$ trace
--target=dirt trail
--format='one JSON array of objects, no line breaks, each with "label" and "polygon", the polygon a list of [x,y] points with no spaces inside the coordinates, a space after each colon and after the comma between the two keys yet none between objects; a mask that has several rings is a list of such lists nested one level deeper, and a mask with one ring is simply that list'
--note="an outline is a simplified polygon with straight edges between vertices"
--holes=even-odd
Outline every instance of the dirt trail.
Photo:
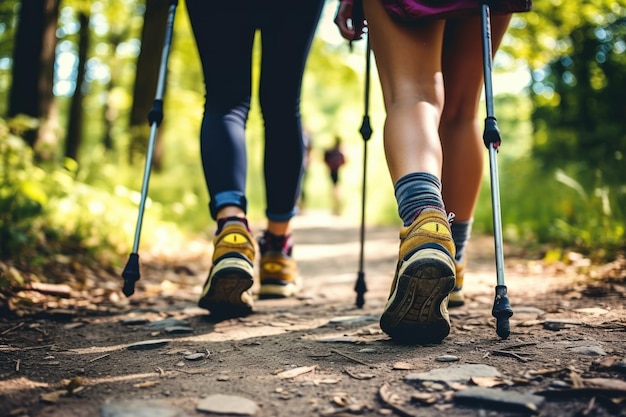
[{"label": "dirt trail", "polygon": [[[308,213],[295,219],[295,253],[306,287],[296,299],[256,301],[254,314],[246,318],[215,322],[195,304],[209,266],[211,246],[209,241],[188,242],[176,250],[168,247],[141,256],[142,274],[136,293],[129,300],[121,296],[99,301],[97,310],[49,311],[35,317],[0,321],[0,416],[101,416],[105,417],[217,415],[206,407],[222,407],[221,413],[264,416],[442,416],[512,416],[534,414],[545,416],[596,416],[625,415],[623,403],[626,398],[626,312],[624,304],[624,271],[618,272],[616,279],[590,282],[587,275],[580,273],[583,262],[572,256],[572,265],[551,264],[523,258],[515,248],[505,247],[505,275],[514,314],[511,320],[512,334],[506,341],[496,336],[492,311],[495,277],[492,237],[475,236],[468,250],[469,261],[466,282],[467,305],[451,310],[452,333],[440,346],[405,346],[393,344],[379,329],[377,319],[385,303],[396,260],[398,240],[396,228],[367,228],[364,271],[368,288],[363,309],[356,308],[354,287],[359,265],[359,225],[324,213]],[[106,281],[103,285],[121,287],[121,282]],[[448,368],[442,377],[437,368]]]}]

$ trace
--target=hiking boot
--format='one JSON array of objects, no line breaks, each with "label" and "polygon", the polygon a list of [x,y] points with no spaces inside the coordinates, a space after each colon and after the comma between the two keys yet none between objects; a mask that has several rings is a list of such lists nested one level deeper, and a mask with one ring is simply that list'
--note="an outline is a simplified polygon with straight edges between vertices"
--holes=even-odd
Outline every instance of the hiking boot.
[{"label": "hiking boot", "polygon": [[213,263],[206,281],[198,305],[202,308],[210,310],[212,314],[222,317],[239,317],[247,315],[252,312],[253,299],[249,290],[253,284],[253,265],[255,254],[254,239],[251,234],[245,219],[237,218],[227,218],[222,225],[221,219],[218,223],[218,232],[213,240],[214,246]]},{"label": "hiking boot", "polygon": [[424,209],[411,225],[400,230],[400,240],[399,259],[389,298],[380,320],[381,329],[396,341],[401,343],[428,344],[441,342],[450,332],[450,323],[447,309],[448,295],[455,285],[455,269],[454,260],[455,248],[447,218],[440,210]]},{"label": "hiking boot", "polygon": [[296,263],[292,256],[293,244],[292,246],[291,236],[276,236],[266,231],[259,240],[259,247],[261,252],[260,269],[260,280],[259,299],[285,298],[293,296],[299,291],[301,286],[300,279]]},{"label": "hiking boot", "polygon": [[449,296],[449,307],[457,307],[461,306],[465,304],[464,295],[462,289],[464,278],[465,262],[461,263],[455,261],[456,275],[456,279],[455,286]]}]

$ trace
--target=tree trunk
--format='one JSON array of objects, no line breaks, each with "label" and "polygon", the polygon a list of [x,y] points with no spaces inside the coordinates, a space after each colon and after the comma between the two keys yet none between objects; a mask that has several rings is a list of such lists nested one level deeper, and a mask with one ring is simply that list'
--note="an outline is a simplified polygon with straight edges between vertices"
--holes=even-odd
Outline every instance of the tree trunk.
[{"label": "tree trunk", "polygon": [[[131,135],[128,157],[132,165],[137,154],[145,155],[150,134],[150,127],[147,118],[155,98],[167,21],[170,2],[169,0],[151,0],[146,2],[146,8],[142,33],[142,45],[137,64],[136,78],[133,93],[133,104],[131,109],[129,130]],[[158,169],[160,165],[160,152],[155,152],[153,159],[153,166]],[[159,141],[157,137],[157,144],[154,148],[159,148]]]},{"label": "tree trunk", "polygon": [[122,34],[118,33],[111,33],[109,40],[112,52],[111,56],[108,58],[110,70],[110,80],[106,88],[106,97],[105,104],[103,108],[104,131],[103,133],[102,142],[105,150],[110,151],[114,150],[112,131],[114,125],[114,121],[118,118],[119,114],[118,110],[113,103],[112,96],[118,78],[119,64],[116,53],[118,47],[123,39]]},{"label": "tree trunk", "polygon": [[[44,16],[44,0],[36,0],[31,3],[31,7],[26,7],[24,3],[20,6],[13,55],[12,81],[9,99],[7,116],[11,118],[20,115],[24,115],[39,119],[40,115],[38,80],[43,38]],[[37,138],[38,128],[22,132],[22,136],[33,148]]]},{"label": "tree trunk", "polygon": [[42,154],[46,159],[50,157],[49,150],[54,150],[58,141],[56,134],[56,109],[54,105],[53,87],[55,50],[57,41],[56,33],[60,0],[28,0],[21,3],[13,56],[12,83],[9,100],[8,116],[26,115],[39,120],[39,127],[22,132],[23,137],[33,148],[38,148],[43,144]]},{"label": "tree trunk", "polygon": [[80,11],[78,16],[80,25],[79,36],[77,77],[75,90],[71,101],[69,119],[65,147],[65,156],[72,159],[77,160],[80,147],[82,141],[83,113],[83,104],[84,100],[83,85],[85,78],[85,68],[89,46],[89,38],[90,34],[89,27],[90,16],[83,11]]}]

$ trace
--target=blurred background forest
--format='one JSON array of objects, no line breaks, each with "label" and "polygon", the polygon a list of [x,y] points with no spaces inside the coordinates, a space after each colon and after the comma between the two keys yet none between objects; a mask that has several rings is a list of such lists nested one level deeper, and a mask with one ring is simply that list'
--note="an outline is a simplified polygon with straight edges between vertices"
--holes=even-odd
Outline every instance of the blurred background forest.
[{"label": "blurred background forest", "polygon": [[[154,100],[170,0],[2,0],[0,8],[0,289],[26,278],[15,271],[46,270],[52,261],[81,255],[81,259],[121,268],[132,248],[150,127],[146,118]],[[504,239],[557,258],[567,251],[578,251],[598,263],[613,259],[625,249],[626,185],[626,0],[536,0],[532,12],[516,15],[494,63],[495,110],[503,141],[498,155]],[[318,29],[305,74],[302,108],[303,121],[312,140],[311,162],[305,184],[305,210],[331,210],[331,186],[323,160],[323,151],[341,136],[347,159],[341,178],[345,205],[343,215],[360,220],[363,156],[366,145],[368,158],[366,219],[369,224],[396,224],[398,220],[382,149],[383,106],[374,70],[370,110],[373,137],[365,144],[359,132],[364,110],[365,41],[357,42],[351,51],[332,23],[338,1],[328,0]],[[208,201],[199,154],[199,132],[204,96],[201,71],[183,0],[177,6],[164,100],[164,120],[160,125],[141,238],[141,248],[148,248],[153,242],[211,236],[214,226],[207,209]],[[262,168],[263,127],[255,95],[248,125],[250,218],[261,220],[264,208]],[[492,223],[488,170],[475,220],[475,233],[491,233]],[[253,72],[258,76],[258,59]]]}]

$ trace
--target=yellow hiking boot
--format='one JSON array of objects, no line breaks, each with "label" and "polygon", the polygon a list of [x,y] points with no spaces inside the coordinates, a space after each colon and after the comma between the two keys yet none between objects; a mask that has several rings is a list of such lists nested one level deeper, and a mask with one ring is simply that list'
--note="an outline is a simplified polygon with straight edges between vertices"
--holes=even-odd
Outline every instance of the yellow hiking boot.
[{"label": "yellow hiking boot", "polygon": [[293,247],[290,236],[275,236],[266,231],[263,236],[259,239],[259,246],[261,254],[260,267],[260,280],[259,299],[285,298],[294,296],[301,288],[301,281],[296,263],[292,256],[292,251]]},{"label": "yellow hiking boot", "polygon": [[380,320],[381,329],[399,343],[428,344],[441,342],[450,332],[450,322],[447,308],[449,292],[455,287],[455,266],[454,262],[455,248],[447,218],[441,211],[430,209],[424,209],[412,224],[401,229],[399,257],[390,295]]},{"label": "yellow hiking boot", "polygon": [[455,286],[450,294],[449,299],[449,307],[457,307],[461,306],[465,304],[464,295],[462,291],[463,284],[464,278],[465,266],[465,262],[461,263],[455,262],[456,274],[456,279]]},{"label": "yellow hiking boot", "polygon": [[203,289],[198,305],[202,308],[210,310],[212,314],[221,317],[239,317],[247,315],[252,311],[253,299],[249,290],[253,284],[253,265],[255,257],[254,240],[243,218],[242,220],[230,220],[225,223],[222,229],[214,238],[213,263]]}]

